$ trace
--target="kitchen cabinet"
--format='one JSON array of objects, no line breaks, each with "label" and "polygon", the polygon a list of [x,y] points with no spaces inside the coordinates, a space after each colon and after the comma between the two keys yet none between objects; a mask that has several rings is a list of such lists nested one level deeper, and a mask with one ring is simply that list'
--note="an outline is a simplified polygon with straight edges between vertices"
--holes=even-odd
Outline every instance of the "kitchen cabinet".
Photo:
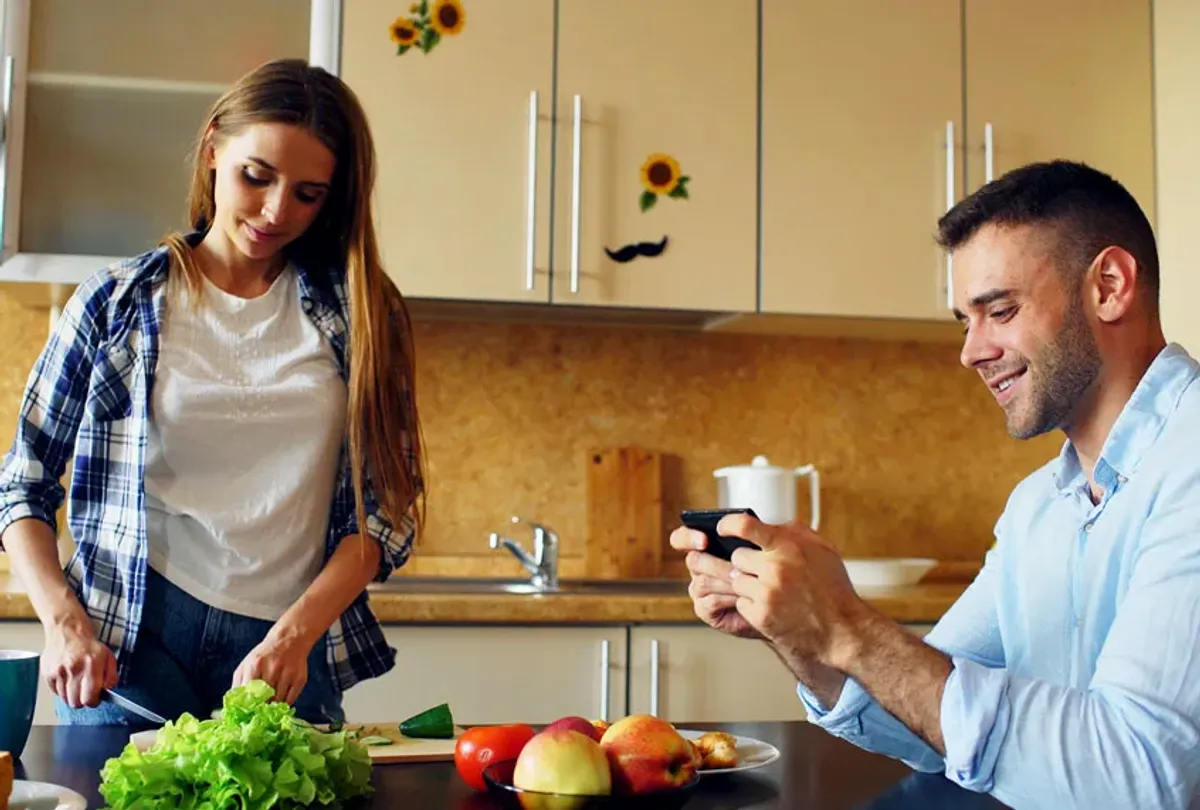
[{"label": "kitchen cabinet", "polygon": [[398,721],[438,703],[448,702],[459,725],[517,722],[548,723],[564,715],[617,718],[625,714],[626,633],[624,627],[539,626],[428,626],[384,625],[389,644],[398,650],[396,667],[382,677],[364,682],[345,692],[344,707],[348,721]]},{"label": "kitchen cabinet", "polygon": [[806,718],[804,707],[797,695],[795,678],[770,648],[763,642],[730,637],[701,625],[664,625],[641,625],[631,629],[629,651],[629,704],[631,713],[649,712],[674,723],[705,723],[777,720],[802,720]]},{"label": "kitchen cabinet", "polygon": [[5,0],[2,5],[4,150],[0,160],[0,226],[4,243],[0,281],[76,284],[111,261],[152,248],[166,231],[187,227],[188,154],[211,105],[236,78],[262,62],[279,57],[311,58],[316,64],[331,64],[334,0],[173,0],[107,0],[100,4],[70,0]]},{"label": "kitchen cabinet", "polygon": [[367,111],[378,153],[376,216],[383,263],[403,294],[413,297],[544,302],[549,301],[550,187],[553,98],[554,0],[510,0],[467,4],[461,30],[441,37],[428,52],[420,46],[402,49],[388,34],[397,19],[411,19],[408,2],[356,0],[344,5],[341,77],[353,88]]},{"label": "kitchen cabinet", "polygon": [[[753,310],[756,304],[757,220],[757,16],[751,3],[732,12],[726,2],[687,0],[563,0],[559,4],[554,226],[554,302],[572,304],[711,310]],[[665,242],[660,255],[638,255],[622,263],[611,255]]]},{"label": "kitchen cabinet", "polygon": [[[383,0],[358,0],[345,5],[341,75],[363,100],[379,147],[377,217],[384,264],[406,296],[422,298],[707,310],[754,309],[756,292],[757,174],[756,115],[756,15],[730,14],[713,0],[611,0],[607,2],[535,0],[465,4],[462,28],[429,48],[400,46],[388,39],[389,26],[400,21],[403,40],[409,20],[424,16]],[[655,256],[640,254],[638,245],[661,244],[666,247]],[[437,4],[416,4],[431,13]]]},{"label": "kitchen cabinet", "polygon": [[1153,222],[1154,202],[1154,139],[1152,27],[1151,0],[1056,0],[1050,3],[1033,0],[966,0],[965,43],[967,193],[1020,164],[1063,157],[1082,161],[1111,174],[1128,188]]},{"label": "kitchen cabinet", "polygon": [[946,148],[947,133],[962,137],[961,13],[959,0],[920,0],[898,12],[892,0],[847,0],[835,3],[764,0],[762,58],[762,312],[774,313],[877,317],[937,318],[944,309],[946,259],[931,238],[935,220],[959,193],[961,155]]},{"label": "kitchen cabinet", "polygon": [[1154,152],[1151,73],[1150,0],[1057,1],[919,0],[897,15],[889,0],[855,0],[834,4],[764,0],[762,59],[762,311],[770,313],[947,320],[952,317],[950,263],[932,240],[938,216],[989,178],[1029,162],[1059,158],[1083,160],[1118,177],[1152,216]]}]

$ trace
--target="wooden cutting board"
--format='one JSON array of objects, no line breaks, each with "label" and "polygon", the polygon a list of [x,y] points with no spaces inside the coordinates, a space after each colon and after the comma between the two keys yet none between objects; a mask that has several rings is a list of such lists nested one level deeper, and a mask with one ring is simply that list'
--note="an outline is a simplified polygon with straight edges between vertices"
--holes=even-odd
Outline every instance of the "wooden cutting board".
[{"label": "wooden cutting board", "polygon": [[[355,729],[367,728],[368,732],[394,740],[392,745],[367,746],[367,750],[374,764],[410,763],[453,761],[457,738],[465,729],[455,726],[455,739],[418,739],[405,737],[398,731],[398,723],[348,723],[346,728]],[[151,730],[133,733],[129,739],[143,752],[154,743],[158,730]]]}]

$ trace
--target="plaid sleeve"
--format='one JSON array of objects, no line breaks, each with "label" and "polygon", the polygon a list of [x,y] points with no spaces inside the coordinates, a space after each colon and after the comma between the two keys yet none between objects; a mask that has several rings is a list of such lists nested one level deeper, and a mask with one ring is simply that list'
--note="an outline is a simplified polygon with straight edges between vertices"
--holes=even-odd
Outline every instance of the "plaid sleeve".
[{"label": "plaid sleeve", "polygon": [[103,310],[110,284],[108,274],[99,274],[78,287],[68,301],[28,377],[17,421],[14,439],[0,469],[0,536],[17,520],[30,517],[42,520],[57,532],[56,513],[66,492],[60,482],[73,449],[89,386],[90,373],[98,334],[97,315]]},{"label": "plaid sleeve", "polygon": [[[409,558],[415,537],[415,518],[412,506],[397,523],[391,521],[383,514],[368,479],[364,484],[366,502],[364,511],[367,519],[367,535],[380,545],[382,553],[374,581],[385,582],[395,569],[404,565]],[[360,533],[355,510],[355,502],[349,466],[344,469],[340,488],[339,501],[343,504],[341,529],[337,532],[339,539]]]}]

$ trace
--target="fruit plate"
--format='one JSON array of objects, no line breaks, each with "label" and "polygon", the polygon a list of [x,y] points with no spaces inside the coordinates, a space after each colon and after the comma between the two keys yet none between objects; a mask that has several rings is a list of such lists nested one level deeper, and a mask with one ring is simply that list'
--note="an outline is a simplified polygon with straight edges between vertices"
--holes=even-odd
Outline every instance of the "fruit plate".
[{"label": "fruit plate", "polygon": [[700,781],[698,774],[686,785],[673,789],[637,795],[604,795],[578,796],[525,790],[515,787],[512,783],[516,760],[507,760],[492,764],[483,770],[483,777],[490,794],[500,800],[501,806],[515,810],[624,810],[677,810],[685,805]]},{"label": "fruit plate", "polygon": [[78,793],[65,787],[49,783],[21,780],[14,780],[13,787],[8,806],[10,810],[86,810],[87,803],[84,797]]},{"label": "fruit plate", "polygon": [[[780,750],[772,745],[763,741],[748,737],[733,735],[735,740],[735,746],[738,753],[739,764],[731,768],[724,768],[704,769],[700,771],[700,776],[735,773],[760,768],[777,760],[780,756]],[[695,741],[708,732],[700,730],[679,729],[680,735],[690,740]]]}]

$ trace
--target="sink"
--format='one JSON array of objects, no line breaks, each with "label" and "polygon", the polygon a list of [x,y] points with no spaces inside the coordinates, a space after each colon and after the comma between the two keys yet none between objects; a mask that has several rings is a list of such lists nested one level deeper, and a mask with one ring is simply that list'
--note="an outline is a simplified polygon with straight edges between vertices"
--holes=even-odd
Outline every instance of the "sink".
[{"label": "sink", "polygon": [[436,594],[555,595],[687,595],[687,580],[661,579],[617,580],[585,579],[560,579],[557,590],[544,590],[534,585],[526,578],[419,577],[395,576],[384,583],[373,583],[367,587],[369,592],[385,594]]}]

